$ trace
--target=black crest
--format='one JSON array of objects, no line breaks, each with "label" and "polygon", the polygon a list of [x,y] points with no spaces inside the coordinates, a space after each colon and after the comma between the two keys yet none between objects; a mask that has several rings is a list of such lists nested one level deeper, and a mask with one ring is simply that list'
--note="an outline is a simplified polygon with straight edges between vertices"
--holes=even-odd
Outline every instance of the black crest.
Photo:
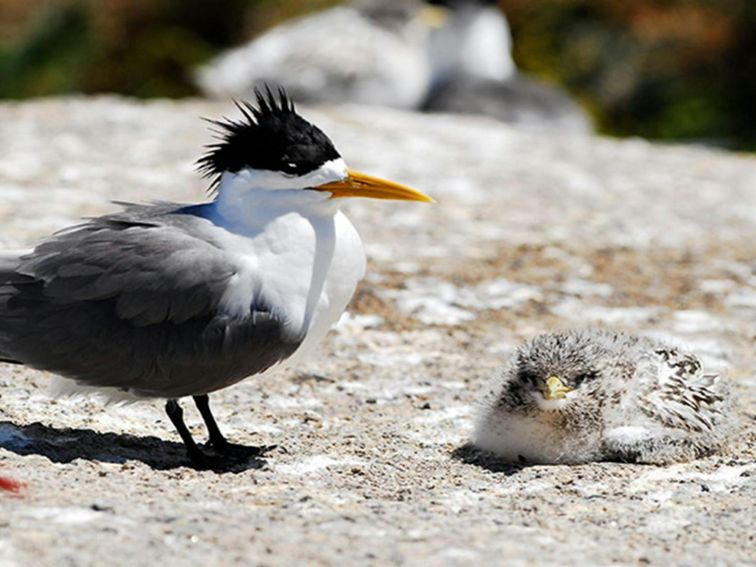
[{"label": "black crest", "polygon": [[248,102],[234,101],[243,116],[239,120],[224,118],[220,120],[208,120],[217,128],[213,131],[218,135],[219,141],[208,146],[208,152],[197,161],[199,171],[212,180],[211,189],[216,191],[223,171],[236,172],[246,168],[275,171],[292,176],[304,175],[318,168],[326,162],[340,157],[331,140],[318,128],[304,119],[295,111],[294,104],[283,89],[279,89],[277,98],[266,85],[265,92],[255,89],[256,106]]}]

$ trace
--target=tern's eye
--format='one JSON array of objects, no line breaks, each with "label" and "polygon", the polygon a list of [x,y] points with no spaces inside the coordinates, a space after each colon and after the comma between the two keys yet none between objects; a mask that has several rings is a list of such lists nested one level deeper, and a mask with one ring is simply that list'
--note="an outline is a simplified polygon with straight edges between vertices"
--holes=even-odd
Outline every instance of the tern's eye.
[{"label": "tern's eye", "polygon": [[281,170],[286,173],[290,173],[292,174],[296,172],[297,168],[297,164],[294,162],[288,161],[290,162],[283,162],[281,166]]}]

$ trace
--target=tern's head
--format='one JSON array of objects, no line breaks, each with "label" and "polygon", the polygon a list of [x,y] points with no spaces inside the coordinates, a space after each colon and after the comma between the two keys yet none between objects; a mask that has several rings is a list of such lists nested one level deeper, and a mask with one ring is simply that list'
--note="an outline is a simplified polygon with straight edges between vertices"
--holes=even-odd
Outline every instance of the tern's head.
[{"label": "tern's head", "polygon": [[291,100],[281,88],[276,96],[267,87],[265,93],[255,89],[256,104],[245,102],[235,103],[242,116],[238,119],[211,120],[219,138],[198,161],[199,170],[212,180],[212,191],[239,190],[278,191],[283,190],[319,191],[329,193],[331,198],[344,197],[364,197],[386,199],[432,201],[429,197],[406,187],[350,170],[330,139],[317,127],[298,114]]},{"label": "tern's head", "polygon": [[606,359],[606,353],[602,341],[598,341],[588,333],[574,332],[542,335],[536,337],[519,348],[512,370],[515,374],[513,378],[514,385],[542,410],[563,410],[575,404],[581,404],[590,399],[595,399],[594,393],[599,389],[603,370],[602,360]]}]

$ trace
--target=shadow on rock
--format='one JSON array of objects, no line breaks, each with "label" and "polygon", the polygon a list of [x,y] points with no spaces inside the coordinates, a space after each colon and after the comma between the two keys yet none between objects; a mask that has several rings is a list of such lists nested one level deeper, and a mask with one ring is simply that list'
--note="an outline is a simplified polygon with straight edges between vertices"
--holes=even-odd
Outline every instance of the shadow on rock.
[{"label": "shadow on rock", "polygon": [[[126,434],[102,433],[87,429],[57,429],[38,423],[20,427],[8,421],[0,421],[0,447],[22,456],[31,455],[43,456],[57,463],[68,463],[77,459],[82,459],[107,463],[124,463],[128,461],[139,461],[157,470],[167,470],[183,467],[191,467],[183,444],[164,440],[151,436],[140,437]],[[217,473],[236,473],[251,469],[261,469],[266,463],[266,459],[254,457],[241,462],[235,461],[212,469]],[[268,448],[260,448],[263,455]]]},{"label": "shadow on rock", "polygon": [[506,476],[513,475],[533,465],[525,462],[516,463],[507,462],[497,458],[490,453],[480,450],[471,443],[467,443],[451,451],[451,456],[456,459],[465,463],[478,466],[492,472],[505,474]]}]

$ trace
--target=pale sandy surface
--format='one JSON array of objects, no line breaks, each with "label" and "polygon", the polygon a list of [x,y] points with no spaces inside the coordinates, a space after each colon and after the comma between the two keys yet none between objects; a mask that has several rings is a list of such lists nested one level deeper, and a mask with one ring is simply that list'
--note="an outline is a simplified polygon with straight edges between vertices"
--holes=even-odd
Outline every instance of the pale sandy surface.
[{"label": "pale sandy surface", "polygon": [[[47,399],[48,374],[0,364],[0,473],[26,482],[21,498],[0,493],[0,565],[442,565],[623,564],[754,565],[756,357],[756,160],[714,151],[587,138],[559,138],[519,132],[486,120],[426,116],[356,108],[305,111],[332,136],[353,167],[411,184],[437,197],[439,205],[363,202],[349,204],[348,211],[366,241],[371,266],[346,319],[306,365],[242,383],[213,397],[216,414],[230,437],[239,442],[280,446],[247,468],[219,474],[186,469],[180,444],[159,403],[105,409],[96,401]],[[515,469],[479,460],[465,450],[477,402],[490,374],[520,340],[541,331],[588,324],[613,326],[681,342],[701,354],[708,368],[725,370],[734,382],[742,416],[742,428],[727,454],[666,468],[605,463],[582,466],[538,466]],[[191,165],[210,136],[198,117],[234,112],[228,105],[202,102],[139,103],[106,98],[93,100],[55,100],[0,107],[0,249],[21,248],[80,217],[114,210],[108,200],[201,200],[204,190]],[[188,419],[202,436],[196,411],[188,409]]]}]

